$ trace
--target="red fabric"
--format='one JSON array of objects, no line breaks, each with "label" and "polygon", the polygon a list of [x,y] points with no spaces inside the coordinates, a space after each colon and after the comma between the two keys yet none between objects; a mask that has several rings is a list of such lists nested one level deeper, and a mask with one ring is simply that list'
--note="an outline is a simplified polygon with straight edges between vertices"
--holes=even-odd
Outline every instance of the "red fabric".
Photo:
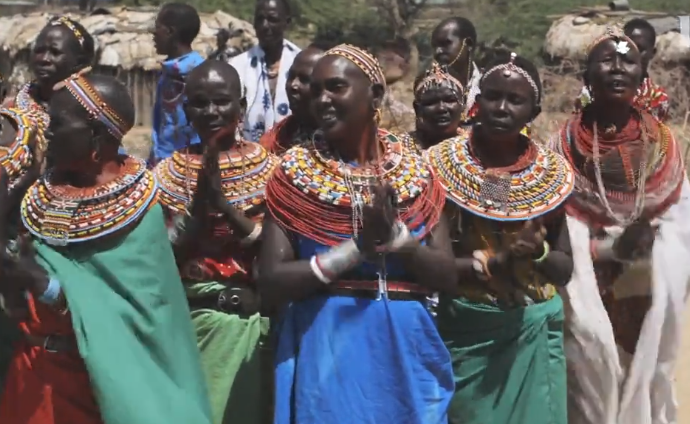
[{"label": "red fabric", "polygon": [[[17,346],[8,373],[0,406],[0,423],[7,424],[103,424],[93,395],[85,365],[78,352],[75,341],[74,351],[53,353],[47,352],[41,347],[30,346],[26,341],[20,341]],[[49,335],[73,335],[70,315],[62,315],[44,305],[35,303],[29,298],[29,317],[20,324],[22,331],[33,336],[42,337]]]}]

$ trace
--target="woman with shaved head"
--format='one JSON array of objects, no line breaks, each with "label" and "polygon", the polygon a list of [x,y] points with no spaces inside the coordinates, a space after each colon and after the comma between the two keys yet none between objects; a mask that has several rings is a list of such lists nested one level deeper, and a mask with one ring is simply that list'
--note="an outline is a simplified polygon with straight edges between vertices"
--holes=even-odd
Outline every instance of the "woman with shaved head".
[{"label": "woman with shaved head", "polygon": [[348,423],[376,423],[444,424],[453,386],[449,355],[436,330],[426,300],[434,290],[456,284],[456,276],[446,224],[441,215],[444,194],[420,157],[407,154],[399,138],[377,127],[385,85],[383,74],[377,60],[366,51],[347,44],[328,50],[317,63],[311,76],[311,101],[319,128],[310,147],[297,146],[288,150],[265,188],[269,214],[265,221],[260,261],[259,287],[264,301],[284,307],[277,335],[275,424]]},{"label": "woman with shaved head", "polygon": [[21,205],[21,221],[29,236],[21,240],[19,258],[3,257],[2,285],[26,291],[29,313],[20,323],[24,339],[17,343],[0,405],[0,422],[18,424],[191,424],[210,424],[209,408],[184,294],[166,232],[161,208],[157,204],[157,186],[144,161],[117,153],[123,137],[134,123],[134,106],[125,86],[110,76],[74,76],[63,81],[51,97],[48,154],[54,166],[30,188]]},{"label": "woman with shaved head", "polygon": [[188,146],[159,163],[154,171],[161,188],[160,202],[164,206],[178,265],[187,294],[212,406],[213,424],[263,424],[269,419],[272,366],[270,352],[266,350],[269,322],[266,311],[260,303],[254,280],[253,263],[260,244],[261,224],[265,209],[264,198],[265,184],[278,161],[258,143],[248,143],[238,136],[238,127],[246,102],[237,71],[225,61],[207,60],[189,73],[185,89],[187,117],[202,143]]}]

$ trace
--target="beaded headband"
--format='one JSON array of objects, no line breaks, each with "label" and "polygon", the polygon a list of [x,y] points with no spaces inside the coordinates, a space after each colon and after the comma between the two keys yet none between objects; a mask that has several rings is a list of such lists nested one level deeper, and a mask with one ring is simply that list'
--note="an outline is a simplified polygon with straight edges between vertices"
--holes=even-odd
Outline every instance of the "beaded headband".
[{"label": "beaded headband", "polygon": [[79,43],[81,47],[83,47],[85,39],[82,33],[75,25],[73,20],[66,16],[62,16],[49,22],[49,25],[53,26],[57,26],[62,25],[69,29],[73,34]]},{"label": "beaded headband", "polygon": [[637,45],[618,27],[609,26],[602,35],[596,38],[587,48],[587,56],[589,56],[594,49],[596,47],[603,42],[609,40],[613,40],[616,45],[616,51],[620,54],[626,54],[632,48],[639,52]]},{"label": "beaded headband", "polygon": [[386,86],[384,74],[378,60],[368,52],[355,46],[347,44],[341,44],[325,52],[323,56],[334,55],[344,57],[360,68],[370,80],[374,84],[380,84],[385,88]]},{"label": "beaded headband", "polygon": [[130,128],[121,117],[111,108],[107,104],[99,95],[87,79],[82,74],[75,74],[57,85],[55,89],[66,88],[72,95],[84,108],[94,120],[98,120],[105,125],[108,132],[120,142]]},{"label": "beaded headband", "polygon": [[414,93],[415,97],[419,96],[430,89],[436,87],[449,87],[453,92],[459,96],[464,92],[464,88],[460,81],[454,77],[436,62],[434,62],[431,68],[427,70],[423,79],[415,86]]},{"label": "beaded headband", "polygon": [[532,88],[534,92],[537,104],[539,104],[541,99],[540,96],[540,92],[538,86],[533,78],[529,74],[529,73],[514,63],[514,62],[517,57],[517,53],[511,52],[510,56],[510,60],[508,63],[502,64],[495,66],[484,73],[482,77],[482,81],[486,79],[491,73],[498,71],[502,71],[503,76],[508,77],[514,72],[520,75],[525,78]]}]

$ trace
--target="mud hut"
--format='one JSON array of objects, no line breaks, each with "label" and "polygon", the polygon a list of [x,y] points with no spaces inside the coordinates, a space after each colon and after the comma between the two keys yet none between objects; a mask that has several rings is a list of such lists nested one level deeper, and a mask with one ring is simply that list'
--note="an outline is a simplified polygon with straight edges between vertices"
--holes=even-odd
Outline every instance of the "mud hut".
[{"label": "mud hut", "polygon": [[582,8],[565,15],[552,16],[555,20],[546,35],[544,46],[544,50],[549,59],[556,61],[565,59],[579,61],[584,60],[588,46],[611,25],[621,25],[634,18],[643,18],[650,22],[655,28],[657,32],[657,60],[665,65],[672,66],[690,63],[690,40],[679,33],[681,18],[663,13],[638,11],[630,9],[626,10],[617,10],[613,5],[591,8]]},{"label": "mud hut", "polygon": [[[68,15],[81,23],[94,37],[96,42],[97,56],[94,72],[118,76],[120,80],[128,86],[135,102],[137,114],[137,126],[150,126],[151,122],[155,88],[158,76],[159,64],[163,57],[156,54],[152,38],[149,32],[155,20],[157,9],[115,8],[99,9],[87,15],[81,15],[77,12]],[[0,17],[0,46],[9,53],[12,61],[13,69],[10,80],[16,87],[29,79],[28,60],[30,49],[38,33],[53,15],[43,12],[36,12],[5,17]],[[220,11],[211,14],[201,14],[201,29],[193,47],[205,56],[216,47],[216,34],[219,28],[231,28],[244,31],[227,43],[244,51],[256,43],[254,30],[251,24]]]}]

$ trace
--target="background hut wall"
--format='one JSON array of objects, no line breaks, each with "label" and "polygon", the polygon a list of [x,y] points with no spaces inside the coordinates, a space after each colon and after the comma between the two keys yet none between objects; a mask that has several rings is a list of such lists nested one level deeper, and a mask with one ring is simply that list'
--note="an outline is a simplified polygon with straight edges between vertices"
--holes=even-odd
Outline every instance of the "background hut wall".
[{"label": "background hut wall", "polygon": [[92,72],[117,77],[121,82],[127,86],[134,103],[136,115],[135,122],[135,126],[141,126],[152,127],[153,110],[155,101],[155,91],[159,75],[159,72],[151,70],[145,70],[141,68],[134,68],[127,70],[106,66],[95,66]]}]

